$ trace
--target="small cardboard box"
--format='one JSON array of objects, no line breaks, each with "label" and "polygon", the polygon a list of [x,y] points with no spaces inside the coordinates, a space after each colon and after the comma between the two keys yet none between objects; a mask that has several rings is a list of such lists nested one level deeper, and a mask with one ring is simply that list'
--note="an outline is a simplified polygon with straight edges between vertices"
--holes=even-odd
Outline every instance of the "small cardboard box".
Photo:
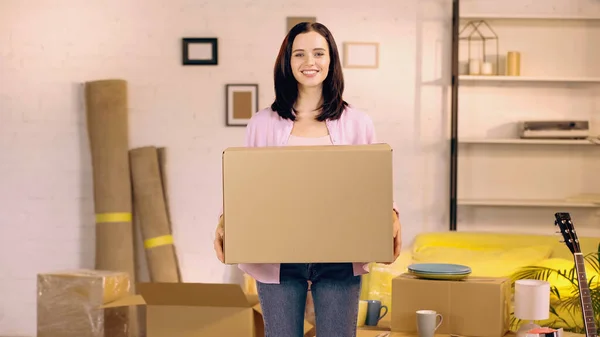
[{"label": "small cardboard box", "polygon": [[[412,333],[398,332],[393,332],[389,333],[384,331],[368,330],[359,330],[356,337],[419,337],[417,332]],[[436,333],[435,332],[434,337],[457,337],[456,335]],[[517,335],[513,332],[509,331],[504,337],[514,337]],[[580,337],[582,336],[577,336]]]},{"label": "small cardboard box", "polygon": [[[264,325],[261,311],[257,296],[244,294],[240,286],[236,284],[175,283],[140,283],[135,286],[139,294],[120,299],[102,306],[104,308],[112,308],[134,306],[145,306],[142,329],[147,337],[184,337],[219,336],[254,337],[264,337]],[[313,326],[305,322],[305,332],[309,331]]]},{"label": "small cardboard box", "polygon": [[506,278],[469,277],[462,281],[444,280],[430,280],[420,279],[410,274],[405,273],[392,280],[392,294],[391,327],[392,331],[412,333],[417,333],[416,310],[434,310],[443,316],[443,321],[436,333],[466,336],[489,337],[503,337],[509,330],[510,281]]},{"label": "small cardboard box", "polygon": [[99,307],[104,304],[130,295],[130,279],[127,273],[97,270],[80,269],[69,271],[59,271],[47,273],[41,273],[37,275],[37,337],[67,337],[71,336],[84,337],[127,337],[130,331],[129,320],[129,313],[127,308],[112,308],[108,310],[103,310]]},{"label": "small cardboard box", "polygon": [[227,264],[246,263],[389,262],[393,260],[393,219],[392,214],[393,196],[392,150],[388,144],[364,145],[308,146],[294,146],[247,148],[228,148],[223,153],[223,183],[225,238],[224,253]]}]

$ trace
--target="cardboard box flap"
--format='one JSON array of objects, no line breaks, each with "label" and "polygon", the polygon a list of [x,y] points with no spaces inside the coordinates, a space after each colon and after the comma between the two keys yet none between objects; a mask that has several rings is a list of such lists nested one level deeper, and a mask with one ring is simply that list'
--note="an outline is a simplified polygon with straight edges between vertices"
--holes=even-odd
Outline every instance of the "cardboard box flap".
[{"label": "cardboard box flap", "polygon": [[260,306],[258,295],[254,294],[245,294],[249,306],[253,307]]},{"label": "cardboard box flap", "polygon": [[144,299],[141,295],[131,295],[133,296],[128,296],[124,298],[119,299],[100,306],[100,308],[109,308],[122,307],[131,306],[146,305],[146,303]]},{"label": "cardboard box flap", "polygon": [[[359,151],[363,152],[372,151],[393,151],[392,147],[386,143],[374,143],[376,144],[354,145],[321,145],[318,147],[319,151],[325,151],[329,149],[337,152],[346,150],[349,151]],[[264,152],[268,152],[279,151],[280,149],[276,147],[257,147],[253,148],[243,147],[227,147],[223,152],[223,156],[228,152],[245,152],[249,151]],[[289,150],[300,151],[304,150],[309,151],[314,151],[316,146],[289,146],[285,148]]]},{"label": "cardboard box flap", "polygon": [[137,290],[143,297],[148,305],[194,306],[227,307],[241,307],[248,308],[252,307],[239,285],[235,284],[185,283],[138,283]]}]

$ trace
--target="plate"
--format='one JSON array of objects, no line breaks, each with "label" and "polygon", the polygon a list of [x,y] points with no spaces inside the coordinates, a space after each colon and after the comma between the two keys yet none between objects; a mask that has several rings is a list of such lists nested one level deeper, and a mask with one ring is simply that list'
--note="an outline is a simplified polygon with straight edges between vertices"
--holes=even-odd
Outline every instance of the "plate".
[{"label": "plate", "polygon": [[471,273],[465,274],[429,274],[425,273],[411,272],[411,274],[417,277],[417,278],[435,280],[461,280],[467,278],[470,274]]},{"label": "plate", "polygon": [[421,263],[417,264],[413,264],[407,267],[409,271],[416,276],[424,278],[437,279],[460,279],[465,277],[469,275],[472,271],[470,267],[463,265],[456,264],[434,263]]}]

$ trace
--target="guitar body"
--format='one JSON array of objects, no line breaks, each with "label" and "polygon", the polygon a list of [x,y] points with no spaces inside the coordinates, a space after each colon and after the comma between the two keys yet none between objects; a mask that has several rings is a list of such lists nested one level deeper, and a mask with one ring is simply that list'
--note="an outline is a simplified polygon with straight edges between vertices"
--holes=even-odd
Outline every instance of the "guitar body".
[{"label": "guitar body", "polygon": [[597,328],[595,323],[593,306],[585,269],[585,258],[581,251],[577,235],[571,219],[570,213],[560,212],[555,214],[555,225],[559,227],[565,243],[573,255],[577,274],[580,301],[585,329],[586,337],[598,337],[597,332]]}]

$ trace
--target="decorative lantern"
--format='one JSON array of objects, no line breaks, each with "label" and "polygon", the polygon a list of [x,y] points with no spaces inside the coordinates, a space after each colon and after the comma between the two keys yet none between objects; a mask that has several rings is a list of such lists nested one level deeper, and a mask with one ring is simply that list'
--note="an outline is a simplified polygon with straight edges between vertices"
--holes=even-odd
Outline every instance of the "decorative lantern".
[{"label": "decorative lantern", "polygon": [[[469,75],[495,75],[499,74],[499,54],[498,50],[499,40],[497,35],[494,30],[490,27],[488,23],[483,20],[478,20],[474,21],[469,21],[462,29],[459,34],[459,40],[468,40],[468,55]],[[495,67],[486,51],[488,46],[487,47],[488,41],[495,41]],[[478,43],[480,46],[479,53],[473,52]],[[487,31],[487,35],[483,33]]]}]

